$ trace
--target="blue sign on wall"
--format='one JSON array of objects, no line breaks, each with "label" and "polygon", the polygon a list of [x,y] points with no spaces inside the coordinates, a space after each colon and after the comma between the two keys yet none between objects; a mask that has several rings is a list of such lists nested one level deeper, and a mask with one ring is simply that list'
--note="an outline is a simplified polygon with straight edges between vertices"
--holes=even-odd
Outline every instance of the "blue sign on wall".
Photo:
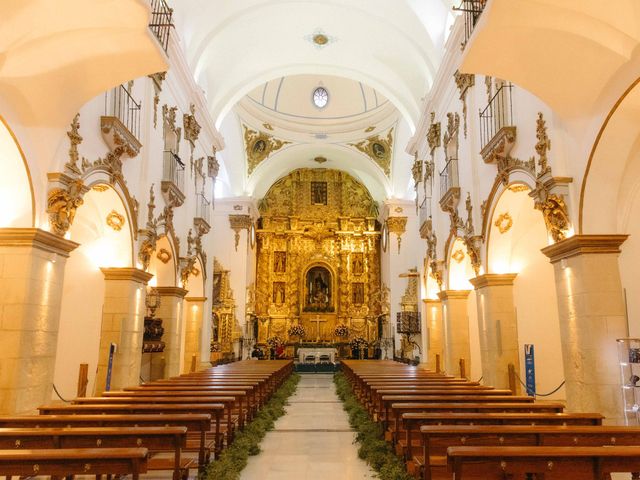
[{"label": "blue sign on wall", "polygon": [[525,371],[526,379],[527,395],[534,397],[536,393],[535,366],[534,344],[524,344],[525,358]]}]

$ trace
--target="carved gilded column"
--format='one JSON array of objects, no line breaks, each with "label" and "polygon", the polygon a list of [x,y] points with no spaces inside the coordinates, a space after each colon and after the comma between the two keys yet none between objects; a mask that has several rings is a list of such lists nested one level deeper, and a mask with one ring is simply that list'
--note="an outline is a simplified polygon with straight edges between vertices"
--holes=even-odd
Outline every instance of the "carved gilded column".
[{"label": "carved gilded column", "polygon": [[426,340],[423,344],[426,345],[427,351],[424,357],[427,364],[427,368],[436,372],[436,356],[440,355],[440,369],[443,369],[444,337],[442,310],[442,300],[426,299],[424,301],[425,319],[425,324],[423,330]]},{"label": "carved gilded column", "polygon": [[476,291],[482,371],[485,384],[504,389],[510,388],[508,370],[508,365],[513,364],[517,373],[519,369],[519,349],[516,312],[514,304],[513,285],[516,274],[485,274],[470,280]]},{"label": "carved gilded column", "polygon": [[445,357],[444,368],[447,373],[453,375],[459,375],[460,371],[459,367],[461,358],[465,361],[465,373],[469,375],[471,364],[469,325],[467,310],[467,300],[471,290],[446,290],[438,293],[438,297],[442,302],[442,314],[444,330],[444,355]]},{"label": "carved gilded column", "polygon": [[51,400],[62,292],[66,259],[78,244],[42,230],[30,228],[0,228],[0,414],[31,413],[36,407]]},{"label": "carved gilded column", "polygon": [[155,316],[163,320],[164,333],[163,338],[165,345],[164,355],[165,365],[164,378],[167,378],[179,375],[181,371],[181,363],[183,359],[184,343],[183,313],[184,299],[188,291],[178,287],[155,287],[161,298],[161,304]]},{"label": "carved gilded column", "polygon": [[146,285],[153,275],[142,270],[131,268],[102,268],[105,280],[105,289],[99,352],[95,386],[95,394],[99,396],[105,390],[110,348],[111,343],[117,344],[117,349],[114,355],[110,384],[111,391],[139,384],[141,364],[144,327]]},{"label": "carved gilded column", "polygon": [[620,388],[620,374],[615,339],[627,336],[627,325],[624,300],[618,262],[620,247],[628,235],[575,235],[541,250],[549,257],[554,268],[565,374],[568,409],[577,412],[598,412],[603,414],[609,423],[621,423],[623,419]]},{"label": "carved gilded column", "polygon": [[195,361],[196,370],[199,369],[202,360],[200,356],[201,348],[201,341],[206,297],[185,297],[186,305],[184,314],[185,318],[185,341],[183,373],[190,373],[194,354],[196,358]]}]

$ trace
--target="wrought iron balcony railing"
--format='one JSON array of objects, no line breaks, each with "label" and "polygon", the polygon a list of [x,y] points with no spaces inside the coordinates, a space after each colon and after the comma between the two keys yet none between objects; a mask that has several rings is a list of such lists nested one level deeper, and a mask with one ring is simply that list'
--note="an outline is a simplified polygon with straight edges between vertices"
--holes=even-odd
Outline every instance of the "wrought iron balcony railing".
[{"label": "wrought iron balcony railing", "polygon": [[211,202],[207,199],[203,193],[197,194],[196,217],[204,221],[207,225],[211,225],[210,220]]},{"label": "wrought iron balcony railing", "polygon": [[444,168],[440,173],[440,194],[441,200],[448,193],[450,189],[455,188],[459,186],[458,160],[455,158],[450,158],[447,162]]},{"label": "wrought iron balcony railing", "polygon": [[171,182],[182,194],[184,191],[184,176],[185,166],[178,155],[170,151],[165,151],[164,154],[163,177],[163,182]]},{"label": "wrought iron balcony railing", "polygon": [[169,7],[165,0],[150,0],[152,13],[151,19],[149,27],[158,40],[165,52],[167,51],[171,29],[173,25],[172,21],[173,9]]},{"label": "wrought iron balcony railing", "polygon": [[425,197],[422,202],[419,209],[419,225],[423,225],[423,224],[432,217],[431,197]]},{"label": "wrought iron balcony railing", "polygon": [[465,23],[465,35],[462,47],[464,48],[472,34],[480,16],[482,13],[487,2],[487,0],[462,0],[461,5],[453,10],[463,12]]},{"label": "wrought iron balcony railing", "polygon": [[512,90],[513,86],[509,83],[503,83],[498,88],[486,107],[480,113],[480,122],[481,148],[484,149],[498,133],[502,128],[513,126]]},{"label": "wrought iron balcony railing", "polygon": [[105,93],[105,116],[117,118],[128,131],[139,141],[140,137],[141,103],[136,102],[129,90],[123,85],[121,85]]}]

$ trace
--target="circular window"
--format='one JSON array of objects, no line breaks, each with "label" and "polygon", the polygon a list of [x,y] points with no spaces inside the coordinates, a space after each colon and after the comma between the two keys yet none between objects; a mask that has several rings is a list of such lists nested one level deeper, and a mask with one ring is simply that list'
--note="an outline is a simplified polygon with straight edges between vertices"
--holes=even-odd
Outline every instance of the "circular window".
[{"label": "circular window", "polygon": [[325,107],[328,103],[329,97],[328,91],[323,87],[319,87],[314,90],[313,95],[313,102],[316,107],[321,109]]}]

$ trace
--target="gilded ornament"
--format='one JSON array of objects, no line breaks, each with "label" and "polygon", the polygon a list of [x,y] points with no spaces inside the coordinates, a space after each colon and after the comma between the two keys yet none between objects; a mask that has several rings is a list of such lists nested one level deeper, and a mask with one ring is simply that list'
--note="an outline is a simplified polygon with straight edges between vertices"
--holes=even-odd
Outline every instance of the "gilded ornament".
[{"label": "gilded ornament", "polygon": [[185,140],[189,141],[192,148],[192,152],[201,130],[201,126],[197,121],[195,114],[196,113],[195,106],[192,102],[190,105],[190,113],[186,114],[183,114],[183,118],[184,136]]},{"label": "gilded ornament", "polygon": [[101,193],[107,191],[109,188],[109,186],[104,184],[97,184],[92,187],[92,191],[93,190]]},{"label": "gilded ornament", "polygon": [[172,258],[172,257],[171,253],[167,250],[163,248],[161,248],[158,252],[156,256],[163,264],[168,264],[168,263]]},{"label": "gilded ornament", "polygon": [[269,123],[264,123],[262,124],[264,128],[270,131],[273,131],[274,129],[274,127]]},{"label": "gilded ornament", "polygon": [[509,213],[506,212],[499,215],[494,224],[498,229],[501,234],[503,234],[509,231],[513,225],[513,220]]},{"label": "gilded ornament", "polygon": [[50,225],[54,233],[60,236],[64,236],[72,225],[78,207],[83,204],[83,198],[86,188],[81,179],[77,179],[71,181],[66,188],[55,188],[49,191],[47,202],[47,211]]},{"label": "gilded ornament", "polygon": [[441,126],[440,122],[435,122],[435,112],[431,112],[431,123],[427,133],[427,140],[432,157],[432,159],[435,149],[441,146]]},{"label": "gilded ornament", "polygon": [[272,153],[280,149],[291,142],[277,139],[263,132],[258,132],[251,129],[243,124],[244,132],[244,136],[245,148],[247,159],[248,168],[247,173],[250,175],[260,163],[267,159]]},{"label": "gilded ornament", "polygon": [[388,177],[390,174],[390,168],[392,155],[393,141],[393,134],[394,128],[391,128],[384,139],[379,135],[371,136],[364,140],[354,144],[349,144],[371,158],[384,172]]},{"label": "gilded ornament", "polygon": [[514,193],[524,192],[530,190],[529,186],[524,184],[514,184],[516,185],[512,185],[507,189],[510,191]]},{"label": "gilded ornament", "polygon": [[106,216],[106,221],[107,225],[115,231],[121,231],[125,223],[125,217],[121,214],[114,210],[113,210]]},{"label": "gilded ornament", "polygon": [[219,172],[220,165],[216,157],[216,150],[213,146],[213,156],[207,156],[207,176],[211,178],[215,182]]},{"label": "gilded ornament", "polygon": [[77,175],[81,173],[78,163],[80,159],[78,149],[78,145],[82,144],[83,138],[79,132],[80,125],[79,120],[80,115],[79,113],[75,115],[71,124],[71,129],[66,133],[70,141],[69,156],[69,162],[64,166]]},{"label": "gilded ornament", "polygon": [[314,160],[315,162],[321,164],[326,162],[327,160],[327,158],[322,156],[318,156],[314,158]]},{"label": "gilded ornament", "polygon": [[250,215],[244,214],[230,214],[229,217],[230,227],[235,233],[235,249],[237,252],[238,248],[240,239],[240,231],[245,230],[249,231],[251,224],[251,219]]},{"label": "gilded ornament", "polygon": [[548,164],[548,159],[547,154],[551,147],[551,142],[547,134],[547,130],[546,123],[541,112],[539,112],[536,124],[536,134],[537,142],[535,146],[535,150],[538,155],[539,176],[550,173],[551,168]]},{"label": "gilded ornament", "polygon": [[465,256],[465,254],[462,249],[457,249],[452,255],[452,259],[454,260],[459,264],[464,260]]},{"label": "gilded ornament", "polygon": [[469,88],[475,85],[475,74],[462,74],[457,69],[454,75],[454,80],[459,91],[460,92],[459,97],[462,102],[463,106],[463,130],[465,138],[467,137],[467,109],[466,96]]},{"label": "gilded ornament", "polygon": [[555,243],[564,240],[570,228],[570,224],[567,207],[561,195],[549,194],[545,202],[537,202],[535,208],[542,212],[547,230],[552,237]]},{"label": "gilded ornament", "polygon": [[404,216],[395,216],[393,217],[388,217],[386,222],[388,227],[389,232],[396,234],[397,238],[398,249],[398,253],[400,253],[401,245],[401,238],[403,234],[406,230],[406,226],[408,218]]}]

